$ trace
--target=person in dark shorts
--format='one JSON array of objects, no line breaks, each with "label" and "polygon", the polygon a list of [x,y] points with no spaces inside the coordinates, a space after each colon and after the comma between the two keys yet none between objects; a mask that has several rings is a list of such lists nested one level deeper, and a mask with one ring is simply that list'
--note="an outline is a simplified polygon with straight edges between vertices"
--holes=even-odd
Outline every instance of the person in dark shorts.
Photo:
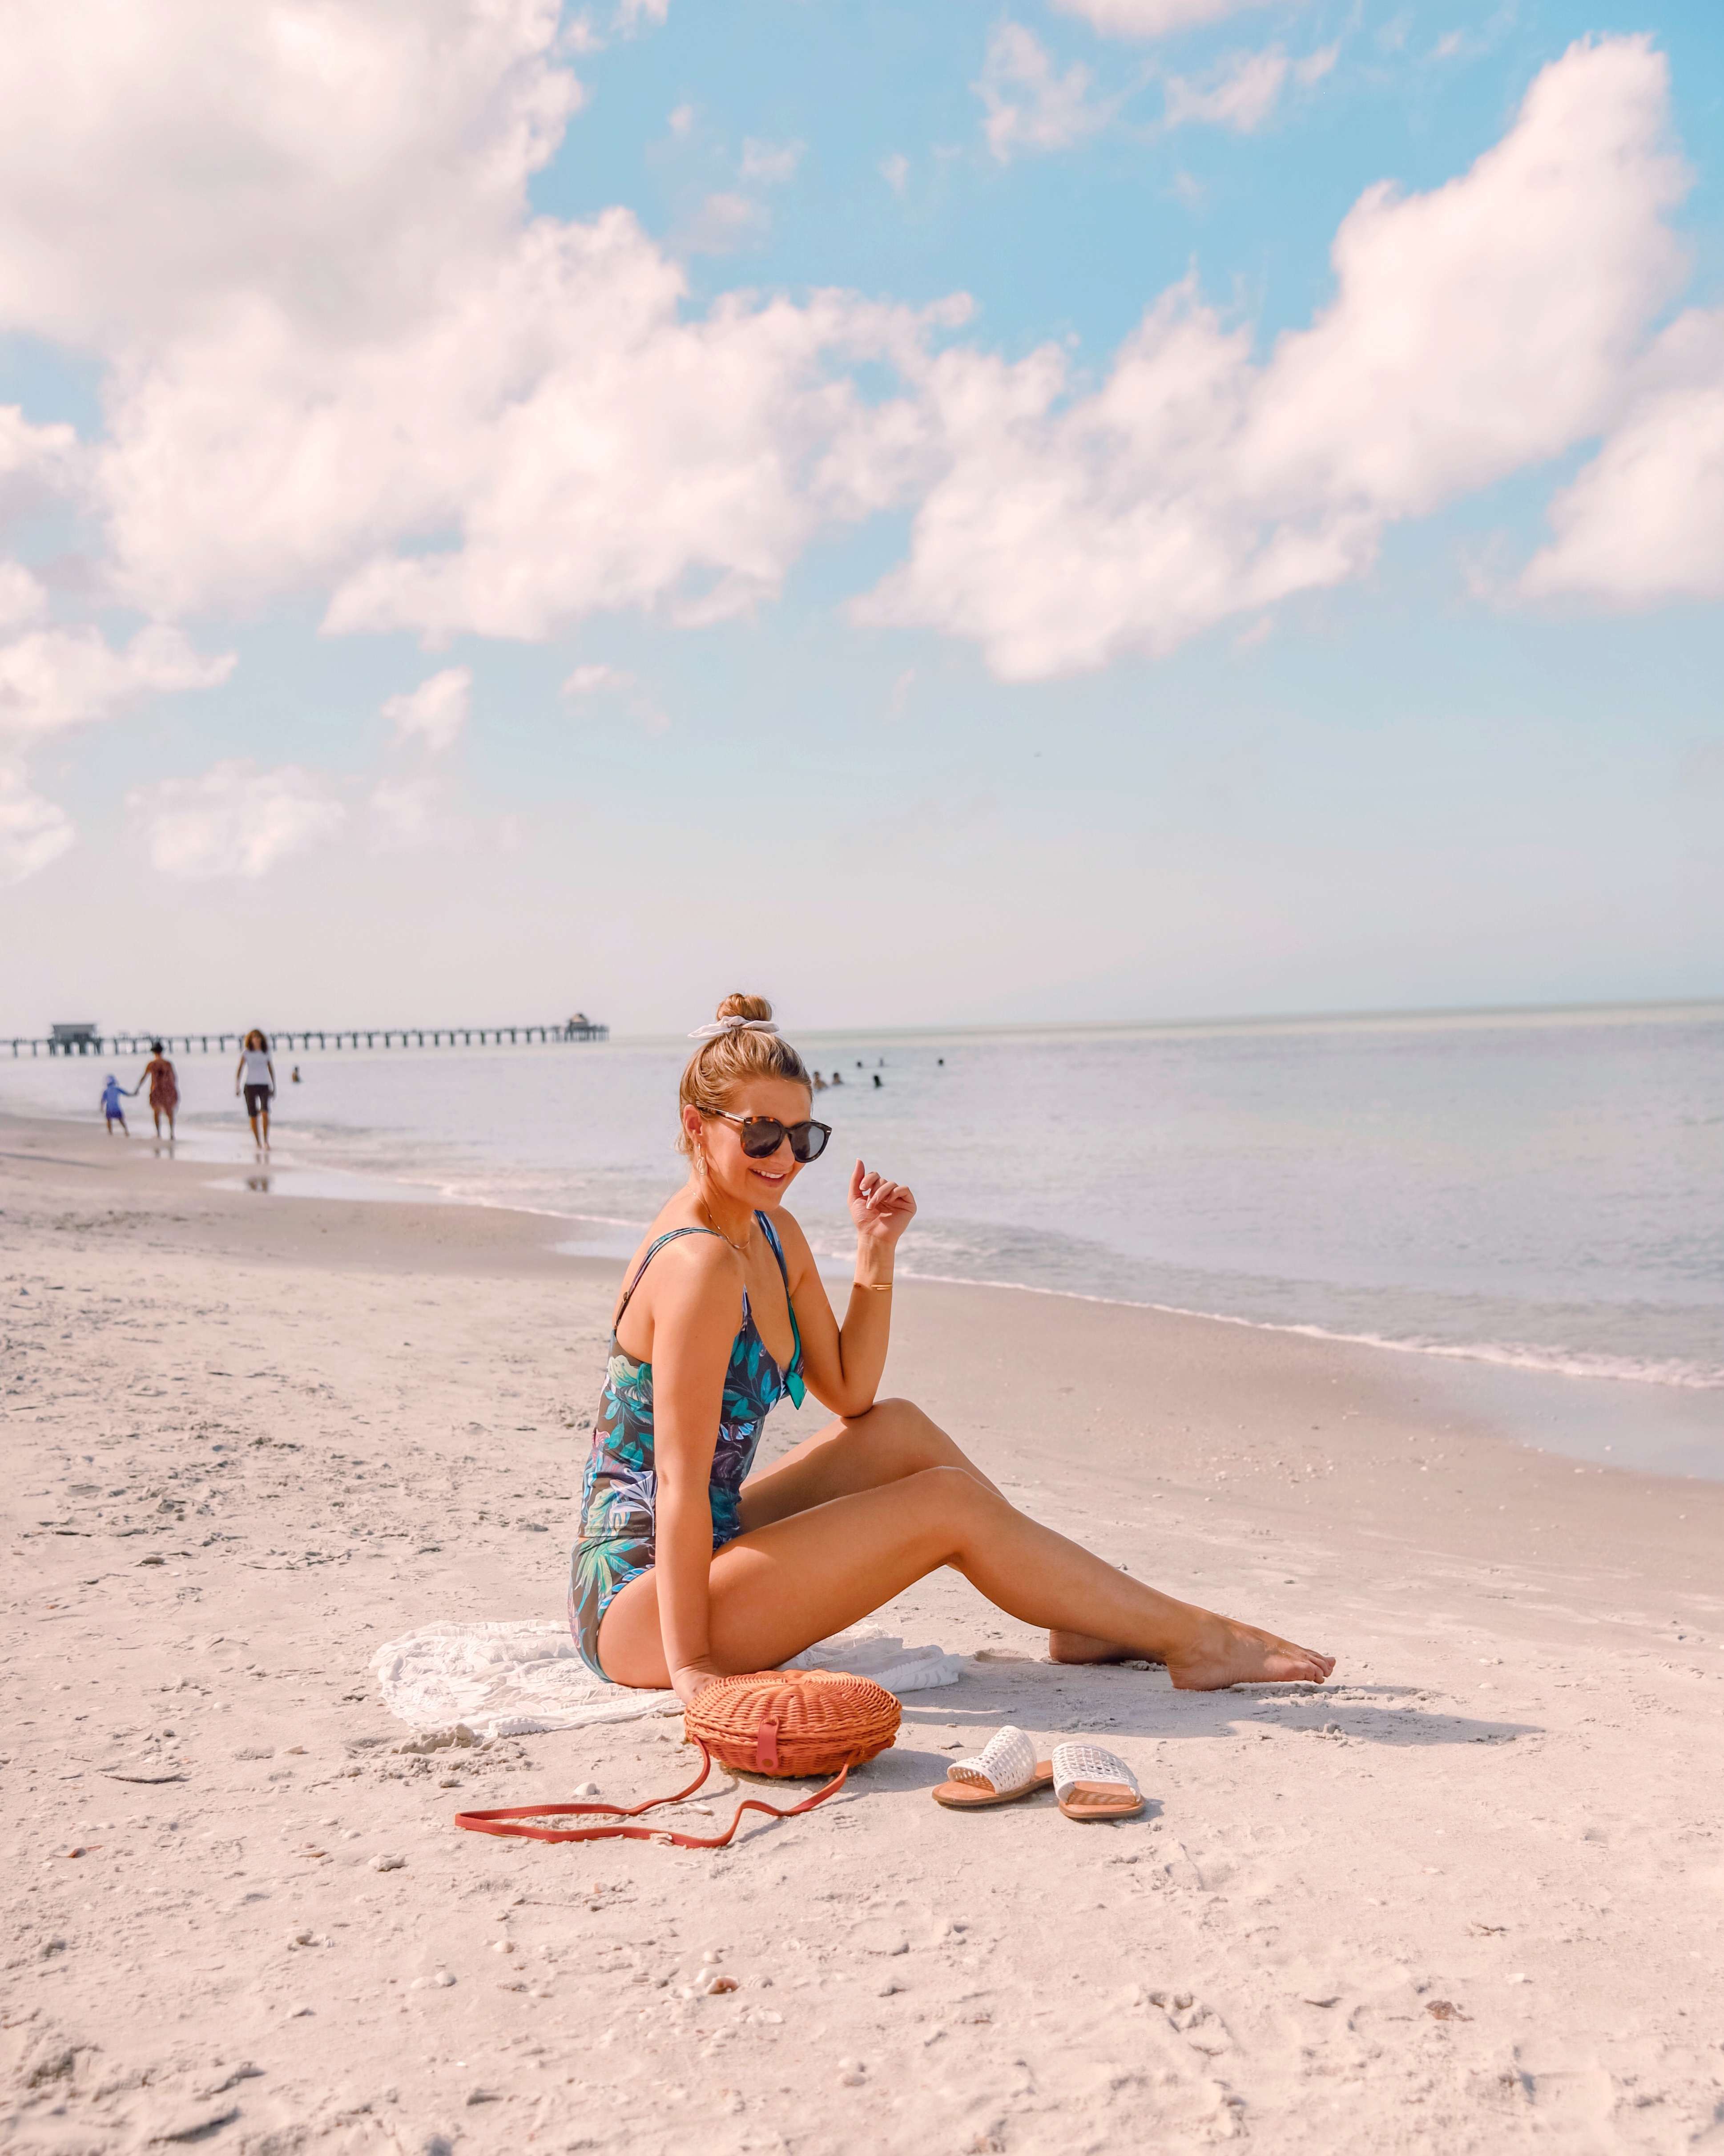
[{"label": "person in dark shorts", "polygon": [[254,1029],[246,1035],[240,1060],[236,1070],[235,1096],[243,1091],[254,1140],[262,1149],[268,1149],[269,1122],[269,1103],[276,1087],[267,1037],[260,1029]]}]

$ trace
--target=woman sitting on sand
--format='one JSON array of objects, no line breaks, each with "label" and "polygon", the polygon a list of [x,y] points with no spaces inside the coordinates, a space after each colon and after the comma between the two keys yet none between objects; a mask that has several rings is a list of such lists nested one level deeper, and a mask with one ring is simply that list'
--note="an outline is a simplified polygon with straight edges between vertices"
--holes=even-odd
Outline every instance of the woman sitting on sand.
[{"label": "woman sitting on sand", "polygon": [[[729,996],[682,1074],[680,1149],[692,1158],[689,1181],[663,1209],[630,1266],[614,1320],[608,1376],[585,1476],[569,1588],[569,1622],[583,1660],[598,1676],[630,1686],[673,1687],[686,1703],[717,1674],[767,1669],[862,1619],[929,1572],[950,1564],[1009,1615],[1047,1630],[1056,1661],[1159,1659],[1182,1689],[1326,1678],[1333,1660],[1152,1589],[1017,1511],[946,1434],[910,1402],[875,1399],[888,1346],[894,1250],[916,1209],[910,1191],[854,1164],[848,1199],[859,1236],[854,1283],[842,1327],[834,1317],[805,1235],[782,1204],[793,1181],[824,1148],[829,1128],[809,1119],[810,1078],[761,998]],[[807,1389],[838,1418],[766,1471],[749,1475],[765,1414],[787,1394],[799,1404]]]}]

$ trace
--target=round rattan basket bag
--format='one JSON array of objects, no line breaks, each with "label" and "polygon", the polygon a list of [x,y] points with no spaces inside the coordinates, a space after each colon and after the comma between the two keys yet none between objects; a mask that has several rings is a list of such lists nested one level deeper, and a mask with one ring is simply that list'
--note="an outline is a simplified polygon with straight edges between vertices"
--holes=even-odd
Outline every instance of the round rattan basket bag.
[{"label": "round rattan basket bag", "polygon": [[901,1711],[897,1697],[870,1680],[842,1672],[767,1671],[720,1677],[705,1686],[685,1712],[685,1733],[733,1771],[776,1777],[831,1774],[870,1759],[892,1743],[900,1725]]},{"label": "round rattan basket bag", "polygon": [[[659,1841],[688,1849],[716,1849],[729,1845],[747,1812],[780,1820],[801,1816],[843,1789],[850,1768],[872,1758],[892,1743],[901,1720],[899,1701],[878,1684],[853,1675],[819,1671],[777,1671],[721,1677],[705,1686],[685,1712],[685,1734],[701,1753],[700,1772],[686,1789],[628,1807],[596,1801],[505,1807],[458,1813],[455,1824],[469,1831],[561,1843],[621,1837]],[[796,1804],[779,1808],[752,1796],[742,1799],[726,1832],[709,1838],[633,1822],[664,1804],[686,1802],[706,1784],[714,1757],[735,1773],[775,1777],[830,1775],[824,1787]],[[607,1824],[575,1825],[571,1821],[598,1816]]]}]

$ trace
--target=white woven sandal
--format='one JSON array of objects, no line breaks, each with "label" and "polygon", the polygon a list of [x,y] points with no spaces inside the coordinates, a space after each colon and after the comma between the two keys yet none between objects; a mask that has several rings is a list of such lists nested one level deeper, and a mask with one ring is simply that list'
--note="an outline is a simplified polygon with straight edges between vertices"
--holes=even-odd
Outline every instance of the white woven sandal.
[{"label": "white woven sandal", "polygon": [[935,1801],[952,1809],[977,1809],[1012,1802],[1049,1787],[1055,1777],[1052,1763],[1037,1760],[1035,1747],[1023,1731],[1009,1725],[1001,1728],[977,1756],[953,1763],[948,1769],[948,1780],[931,1792]]},{"label": "white woven sandal", "polygon": [[1056,1797],[1060,1810],[1068,1818],[1080,1821],[1109,1820],[1132,1816],[1142,1810],[1145,1801],[1133,1772],[1123,1760],[1103,1748],[1086,1743],[1062,1743],[1054,1749],[1051,1763]]}]

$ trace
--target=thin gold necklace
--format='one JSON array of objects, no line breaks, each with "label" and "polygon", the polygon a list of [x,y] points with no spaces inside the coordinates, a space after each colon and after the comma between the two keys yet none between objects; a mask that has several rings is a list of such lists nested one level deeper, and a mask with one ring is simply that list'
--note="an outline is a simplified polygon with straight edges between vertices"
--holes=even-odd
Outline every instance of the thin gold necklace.
[{"label": "thin gold necklace", "polygon": [[711,1229],[727,1243],[729,1246],[740,1254],[746,1254],[748,1245],[748,1236],[741,1243],[734,1241],[718,1228],[708,1203],[703,1199],[703,1207]]}]

